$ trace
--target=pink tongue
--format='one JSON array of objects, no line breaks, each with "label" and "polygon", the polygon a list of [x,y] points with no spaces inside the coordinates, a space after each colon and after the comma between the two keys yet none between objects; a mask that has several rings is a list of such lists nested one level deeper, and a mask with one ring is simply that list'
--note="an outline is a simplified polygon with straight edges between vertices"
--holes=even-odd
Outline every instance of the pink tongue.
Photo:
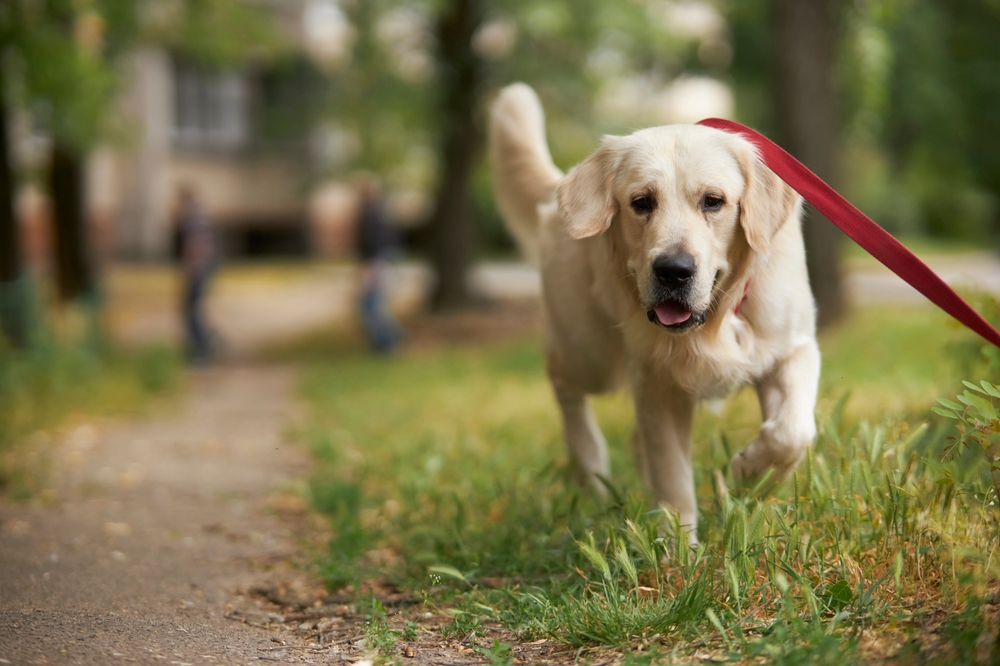
[{"label": "pink tongue", "polygon": [[653,308],[660,323],[665,326],[669,326],[687,321],[691,316],[691,312],[681,306],[669,303],[663,303]]}]

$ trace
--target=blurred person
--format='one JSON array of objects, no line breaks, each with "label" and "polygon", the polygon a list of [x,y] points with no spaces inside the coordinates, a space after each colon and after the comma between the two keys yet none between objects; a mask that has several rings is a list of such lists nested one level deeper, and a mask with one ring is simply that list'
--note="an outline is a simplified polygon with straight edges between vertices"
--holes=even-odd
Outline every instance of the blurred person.
[{"label": "blurred person", "polygon": [[211,359],[213,349],[210,330],[205,321],[203,306],[211,279],[218,265],[219,257],[219,245],[215,228],[203,209],[193,189],[187,186],[180,188],[176,218],[176,230],[177,252],[184,282],[182,300],[182,311],[185,333],[185,349],[189,362],[198,365],[206,363]]},{"label": "blurred person", "polygon": [[380,353],[391,353],[402,341],[402,329],[386,307],[385,281],[388,264],[399,255],[401,249],[399,235],[391,224],[378,182],[371,178],[364,178],[358,183],[360,201],[357,224],[357,253],[361,263],[359,308],[363,330],[372,349]]}]

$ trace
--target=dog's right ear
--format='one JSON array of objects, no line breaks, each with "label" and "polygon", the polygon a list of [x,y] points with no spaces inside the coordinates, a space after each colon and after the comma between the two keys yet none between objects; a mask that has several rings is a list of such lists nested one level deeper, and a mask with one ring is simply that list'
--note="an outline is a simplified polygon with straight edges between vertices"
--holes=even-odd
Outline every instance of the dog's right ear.
[{"label": "dog's right ear", "polygon": [[602,233],[608,229],[617,211],[617,204],[613,195],[613,179],[620,153],[619,147],[622,137],[605,136],[600,148],[568,173],[557,186],[557,199],[568,233],[575,239],[582,239]]}]

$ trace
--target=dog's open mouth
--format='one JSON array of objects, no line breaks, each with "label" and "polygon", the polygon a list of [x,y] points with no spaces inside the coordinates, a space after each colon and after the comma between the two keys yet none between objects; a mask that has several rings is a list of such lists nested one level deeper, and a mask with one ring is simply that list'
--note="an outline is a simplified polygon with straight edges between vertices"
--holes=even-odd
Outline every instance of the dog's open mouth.
[{"label": "dog's open mouth", "polygon": [[659,303],[647,312],[647,316],[650,322],[658,324],[671,331],[683,331],[701,325],[704,321],[705,317],[704,313],[694,313],[685,305],[677,301],[668,299]]}]

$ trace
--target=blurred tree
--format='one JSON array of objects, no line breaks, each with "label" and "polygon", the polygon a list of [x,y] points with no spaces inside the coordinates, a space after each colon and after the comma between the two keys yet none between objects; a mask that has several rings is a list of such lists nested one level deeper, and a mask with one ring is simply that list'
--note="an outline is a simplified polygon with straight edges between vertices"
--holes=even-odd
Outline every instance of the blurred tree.
[{"label": "blurred tree", "polygon": [[473,47],[473,38],[483,23],[483,0],[455,0],[439,14],[436,33],[438,40],[438,64],[440,84],[438,107],[441,117],[439,154],[442,162],[442,170],[431,220],[431,232],[433,236],[432,260],[438,280],[433,298],[434,309],[443,310],[460,308],[469,304],[470,298],[466,276],[474,251],[474,226],[470,182],[482,142],[482,135],[477,113],[485,78],[485,63]]},{"label": "blurred tree", "polygon": [[[179,3],[150,3],[139,0],[9,0],[0,6],[0,102],[14,98],[17,107],[26,110],[45,108],[52,147],[48,185],[52,196],[58,295],[64,300],[82,300],[96,307],[97,281],[88,241],[84,195],[84,168],[86,153],[98,142],[111,137],[118,118],[112,105],[124,74],[123,57],[140,41],[159,42],[217,65],[256,55],[281,43],[267,15],[260,8],[237,0],[185,0]],[[10,240],[0,260],[0,279],[5,283],[23,270],[17,258],[16,220],[7,225],[5,210],[0,210],[0,240]],[[13,200],[17,179],[0,167],[0,209],[6,209],[5,200]],[[3,313],[25,311],[26,303],[12,303],[0,312],[13,328],[14,316]],[[0,161],[12,167],[10,140],[0,144]],[[17,295],[24,291],[3,289]]]},{"label": "blurred tree", "polygon": [[[781,145],[827,182],[836,185],[837,147],[840,131],[835,83],[836,47],[835,13],[840,0],[772,0],[773,93],[776,116],[775,136]],[[843,233],[810,206],[803,227],[810,283],[817,302],[819,326],[824,326],[838,319],[845,311],[838,257],[838,247]]]},{"label": "blurred tree", "polygon": [[[115,91],[116,74],[103,52],[108,23],[105,14],[120,19],[134,14],[134,0],[106,0],[102,2],[76,3],[65,0],[50,0],[43,3],[11,2],[6,17],[13,25],[14,39],[4,41],[8,68],[13,71],[20,88],[20,105],[26,109],[45,109],[52,148],[48,183],[53,202],[53,224],[57,293],[62,300],[82,299],[92,302],[96,297],[96,282],[85,230],[83,187],[85,150],[100,136],[106,135],[109,117],[107,111]],[[122,32],[134,33],[134,19],[129,26],[120,26]],[[131,14],[121,11],[127,5],[133,10]]]},{"label": "blurred tree", "polygon": [[55,248],[54,246],[57,295],[64,301],[79,299],[92,300],[97,298],[97,282],[86,225],[85,194],[85,168],[83,154],[70,144],[57,138],[53,142],[49,172],[49,190],[52,202]]},{"label": "blurred tree", "polygon": [[[841,17],[846,5],[840,0],[732,0],[727,7],[733,34],[734,57],[731,70],[740,118],[771,137],[826,181],[837,186],[838,145],[842,127],[837,76]],[[842,232],[808,205],[803,228],[810,282],[817,303],[819,324],[824,327],[844,314],[844,300],[838,248]]]},{"label": "blurred tree", "polygon": [[22,272],[23,268],[20,255],[20,237],[14,205],[13,194],[15,180],[9,160],[9,137],[8,108],[4,94],[2,70],[0,73],[0,334],[16,347],[21,347],[26,343],[25,316],[27,305],[22,286],[23,280]]},{"label": "blurred tree", "polygon": [[[362,3],[343,3],[355,33],[350,59],[332,72],[334,105],[330,112],[340,130],[357,139],[358,154],[335,167],[345,173],[359,168],[377,171],[393,185],[434,191],[426,243],[439,277],[434,303],[439,308],[460,307],[469,302],[465,272],[478,251],[477,230],[491,210],[486,173],[481,159],[485,100],[497,86],[517,80],[529,81],[544,99],[556,160],[568,165],[583,158],[596,145],[594,102],[600,91],[614,98],[607,85],[628,78],[638,87],[661,88],[693,62],[703,71],[721,72],[724,67],[699,63],[697,42],[678,37],[668,29],[658,2],[611,3],[599,0],[373,0]],[[609,131],[626,131],[635,118],[602,124]]]}]

